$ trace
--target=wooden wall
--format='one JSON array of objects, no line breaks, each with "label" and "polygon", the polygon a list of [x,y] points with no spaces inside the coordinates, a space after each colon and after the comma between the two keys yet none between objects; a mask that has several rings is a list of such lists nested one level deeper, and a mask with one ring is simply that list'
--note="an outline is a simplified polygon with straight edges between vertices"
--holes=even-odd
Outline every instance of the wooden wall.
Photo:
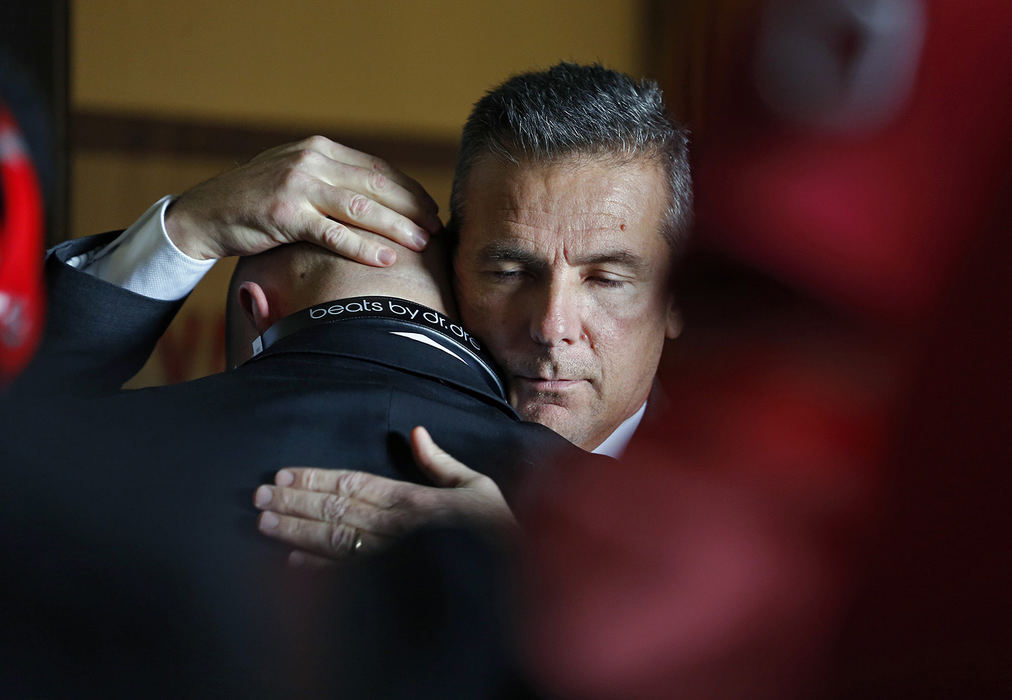
[{"label": "wooden wall", "polygon": [[[69,232],[72,237],[126,227],[162,194],[175,193],[249,158],[261,149],[317,132],[384,157],[422,182],[446,211],[458,132],[473,102],[489,88],[514,73],[564,60],[595,61],[635,74],[643,74],[650,55],[653,3],[642,0],[512,0],[508,2],[439,0],[354,2],[350,0],[226,1],[180,0],[170,3],[112,0],[77,0],[71,3],[70,55],[71,165]],[[157,384],[201,376],[223,367],[221,344],[224,289],[232,264],[219,264],[195,291],[135,385]]]}]

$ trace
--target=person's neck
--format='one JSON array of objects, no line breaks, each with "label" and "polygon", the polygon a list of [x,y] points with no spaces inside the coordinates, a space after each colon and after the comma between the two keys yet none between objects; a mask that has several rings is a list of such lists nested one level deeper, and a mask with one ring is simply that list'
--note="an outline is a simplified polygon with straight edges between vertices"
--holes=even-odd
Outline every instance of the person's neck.
[{"label": "person's neck", "polygon": [[421,254],[402,248],[398,250],[399,260],[395,265],[389,268],[370,267],[349,261],[343,262],[339,269],[318,284],[306,286],[294,291],[285,307],[286,315],[307,307],[337,299],[346,299],[358,296],[380,296],[395,297],[431,308],[451,318],[457,318],[458,314],[447,272],[447,264],[440,252],[430,245],[430,249]]}]

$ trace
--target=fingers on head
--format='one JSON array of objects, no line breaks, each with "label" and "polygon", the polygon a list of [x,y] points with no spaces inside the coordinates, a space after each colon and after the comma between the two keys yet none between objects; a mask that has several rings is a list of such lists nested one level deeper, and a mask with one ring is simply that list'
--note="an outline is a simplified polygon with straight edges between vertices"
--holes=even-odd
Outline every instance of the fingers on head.
[{"label": "fingers on head", "polygon": [[[349,186],[330,186],[322,183],[313,194],[313,204],[325,215],[343,223],[357,226],[416,250],[421,250],[428,241],[429,233],[411,219],[412,207],[405,207],[402,203],[378,201],[355,189],[353,183]],[[398,205],[402,211],[397,210]]]},{"label": "fingers on head", "polygon": [[338,148],[334,151],[336,160],[349,163],[380,174],[392,181],[409,193],[423,211],[435,215],[438,211],[438,205],[418,182],[408,176],[382,159],[334,143]]},{"label": "fingers on head", "polygon": [[[317,135],[291,145],[290,150],[308,155],[308,152],[322,155],[332,161],[334,169],[344,166],[353,166],[363,171],[355,178],[365,187],[361,191],[378,195],[388,192],[403,200],[402,205],[415,211],[404,210],[405,214],[413,218],[417,217],[420,224],[424,218],[430,224],[435,224],[434,231],[439,229],[439,221],[435,218],[438,211],[438,205],[419,183],[392,166],[384,160],[356,150]],[[396,202],[390,202],[391,205],[396,206]]]},{"label": "fingers on head", "polygon": [[322,218],[310,227],[310,234],[313,242],[341,256],[360,263],[372,266],[387,266],[396,261],[396,253],[389,247],[362,235],[362,229]]},{"label": "fingers on head", "polygon": [[[419,184],[404,176],[383,161],[340,145],[320,136],[315,136],[288,147],[271,160],[270,173],[276,180],[271,187],[286,196],[276,198],[279,203],[309,202],[320,213],[349,225],[357,225],[417,250],[424,248],[427,234],[437,232],[441,227],[434,202]],[[275,227],[289,228],[299,213],[286,210],[272,213]]]}]

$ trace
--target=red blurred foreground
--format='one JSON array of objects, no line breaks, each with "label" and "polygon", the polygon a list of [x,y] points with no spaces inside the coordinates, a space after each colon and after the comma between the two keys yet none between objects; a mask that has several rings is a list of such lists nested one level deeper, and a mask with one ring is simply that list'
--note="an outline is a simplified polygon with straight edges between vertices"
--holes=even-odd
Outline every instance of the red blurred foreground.
[{"label": "red blurred foreground", "polygon": [[[641,432],[620,465],[567,465],[538,485],[528,521],[532,539],[526,576],[528,655],[541,684],[558,696],[587,698],[988,697],[999,695],[1012,662],[1006,557],[1010,451],[1003,432],[1010,410],[1008,308],[1012,308],[1008,224],[1012,57],[1012,6],[1002,1],[860,2],[769,2],[755,47],[783,39],[784,16],[795,35],[814,16],[812,41],[826,40],[825,19],[851,11],[855,32],[841,66],[861,60],[860,41],[874,35],[875,11],[904,9],[922,14],[924,37],[910,35],[916,61],[892,113],[874,123],[851,109],[852,124],[773,109],[747,63],[698,149],[697,196],[701,252],[688,268],[686,337],[678,341],[663,378],[672,404],[666,424]],[[799,85],[810,65],[796,63]]]}]

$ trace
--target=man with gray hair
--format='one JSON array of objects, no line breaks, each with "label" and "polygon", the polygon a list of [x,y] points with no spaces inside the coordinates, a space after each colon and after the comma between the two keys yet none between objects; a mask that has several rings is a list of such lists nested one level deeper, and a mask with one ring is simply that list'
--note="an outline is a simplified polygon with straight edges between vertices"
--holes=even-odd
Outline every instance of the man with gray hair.
[{"label": "man with gray hair", "polygon": [[[672,266],[691,224],[691,192],[685,132],[669,121],[658,86],[600,67],[562,63],[548,70],[515,76],[479,100],[465,126],[454,182],[448,233],[452,236],[453,282],[463,323],[484,342],[502,369],[510,402],[523,418],[543,424],[585,449],[618,457],[643,417],[665,339],[677,336],[680,324],[671,289]],[[312,242],[368,265],[387,267],[397,254],[361,231],[372,231],[418,251],[439,227],[435,206],[419,185],[383,162],[318,136],[269,151],[247,164],[154,205],[143,218],[107,247],[71,258],[68,263],[109,282],[152,299],[162,309],[175,308],[218,257],[253,254],[297,239]]]},{"label": "man with gray hair", "polygon": [[463,320],[485,341],[502,366],[512,403],[524,418],[544,424],[585,449],[619,455],[643,414],[665,338],[676,337],[680,324],[669,286],[673,260],[686,238],[691,218],[691,190],[685,133],[669,120],[657,85],[602,68],[562,63],[548,70],[515,76],[479,100],[465,125],[454,180],[449,231],[457,237],[454,260],[456,290]]}]

